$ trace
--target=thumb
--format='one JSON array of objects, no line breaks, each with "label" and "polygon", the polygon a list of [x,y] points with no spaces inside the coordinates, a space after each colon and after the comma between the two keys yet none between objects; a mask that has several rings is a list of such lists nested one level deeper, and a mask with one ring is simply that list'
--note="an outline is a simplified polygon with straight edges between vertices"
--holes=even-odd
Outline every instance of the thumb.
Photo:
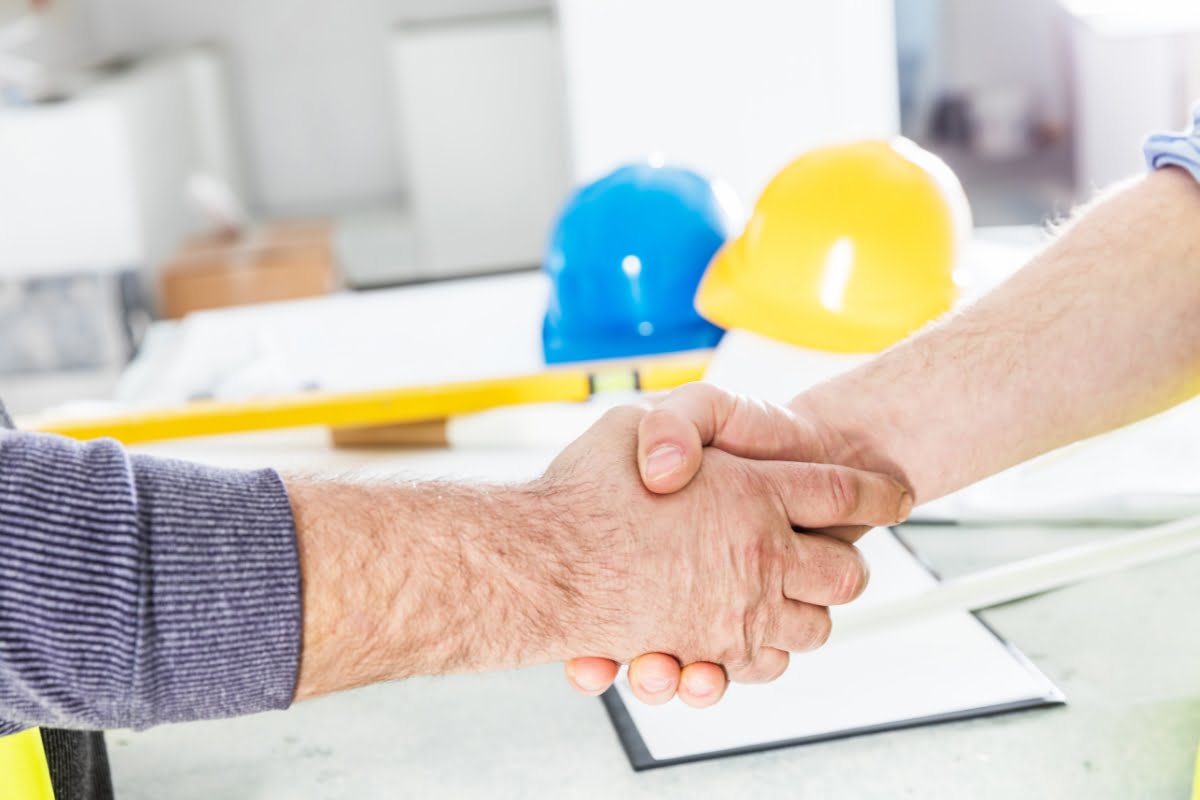
[{"label": "thumb", "polygon": [[823,449],[816,435],[785,408],[728,392],[710,384],[700,382],[686,385],[669,393],[640,420],[638,435],[638,463],[643,482],[650,491],[661,494],[673,493],[687,486],[700,467],[704,447],[713,446],[735,455],[756,459],[803,461],[823,461]]},{"label": "thumb", "polygon": [[659,407],[648,412],[640,421],[638,433],[638,463],[643,482],[650,491],[660,494],[674,493],[685,487],[692,479],[700,467],[704,445],[698,428],[692,419],[671,408]]}]

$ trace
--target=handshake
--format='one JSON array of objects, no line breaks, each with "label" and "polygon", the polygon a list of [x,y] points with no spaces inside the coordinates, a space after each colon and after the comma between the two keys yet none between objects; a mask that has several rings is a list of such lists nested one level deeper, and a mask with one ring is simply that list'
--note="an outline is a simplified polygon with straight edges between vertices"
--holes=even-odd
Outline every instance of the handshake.
[{"label": "handshake", "polygon": [[912,493],[890,476],[831,464],[831,455],[847,451],[813,416],[726,393],[707,384],[692,384],[670,393],[649,408],[615,408],[559,456],[533,488],[539,503],[565,532],[546,548],[555,564],[546,566],[564,599],[548,612],[561,634],[550,656],[588,655],[566,661],[567,680],[582,694],[600,694],[613,683],[620,663],[628,663],[631,689],[644,702],[659,705],[677,696],[690,707],[707,707],[719,701],[730,682],[769,682],[784,673],[791,653],[818,649],[832,632],[828,606],[850,602],[864,590],[869,571],[854,543],[871,527],[899,523],[912,511]]}]

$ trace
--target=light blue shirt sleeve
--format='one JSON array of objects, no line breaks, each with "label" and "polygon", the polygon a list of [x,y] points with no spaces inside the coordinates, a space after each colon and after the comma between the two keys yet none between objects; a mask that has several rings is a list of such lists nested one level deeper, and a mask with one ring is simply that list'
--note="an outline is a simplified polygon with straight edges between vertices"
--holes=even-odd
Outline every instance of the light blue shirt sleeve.
[{"label": "light blue shirt sleeve", "polygon": [[1174,133],[1162,132],[1152,134],[1145,140],[1144,153],[1147,165],[1152,169],[1168,166],[1178,166],[1187,170],[1200,182],[1200,103],[1193,108],[1193,123],[1192,130]]}]

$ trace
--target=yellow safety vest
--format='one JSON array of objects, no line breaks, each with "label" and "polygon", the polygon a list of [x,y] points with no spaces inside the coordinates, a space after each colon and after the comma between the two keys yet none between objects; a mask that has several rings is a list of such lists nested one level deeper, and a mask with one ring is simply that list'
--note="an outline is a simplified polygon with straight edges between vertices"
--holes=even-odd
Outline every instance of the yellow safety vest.
[{"label": "yellow safety vest", "polygon": [[7,800],[54,800],[54,794],[40,730],[35,728],[0,739],[0,798]]}]

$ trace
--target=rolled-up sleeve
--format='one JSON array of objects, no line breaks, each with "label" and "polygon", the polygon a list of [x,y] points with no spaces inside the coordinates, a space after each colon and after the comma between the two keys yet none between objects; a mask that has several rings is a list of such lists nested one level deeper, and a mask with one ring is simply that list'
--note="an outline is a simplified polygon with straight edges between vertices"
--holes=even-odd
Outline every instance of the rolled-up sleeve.
[{"label": "rolled-up sleeve", "polygon": [[1176,132],[1160,132],[1149,135],[1144,144],[1143,151],[1147,165],[1151,170],[1169,166],[1177,166],[1189,171],[1200,182],[1200,102],[1193,109],[1193,120],[1191,130]]},{"label": "rolled-up sleeve", "polygon": [[129,454],[118,443],[105,440],[83,443],[43,434],[0,432],[0,735],[34,725],[74,728],[148,727],[159,723],[231,716],[287,707],[293,695],[300,648],[300,583],[294,525],[285,486],[274,471],[231,471]]}]

